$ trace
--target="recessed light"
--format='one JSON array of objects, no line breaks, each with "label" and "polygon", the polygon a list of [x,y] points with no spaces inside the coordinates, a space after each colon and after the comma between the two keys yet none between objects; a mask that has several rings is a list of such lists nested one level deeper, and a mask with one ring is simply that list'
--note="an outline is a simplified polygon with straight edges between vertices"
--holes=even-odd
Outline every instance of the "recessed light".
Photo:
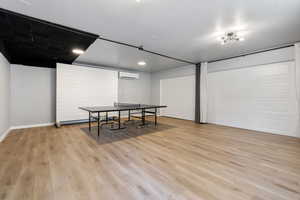
[{"label": "recessed light", "polygon": [[81,49],[74,49],[71,51],[75,54],[79,54],[80,55],[84,53],[85,52]]},{"label": "recessed light", "polygon": [[138,65],[143,66],[147,65],[146,64],[146,62],[142,61],[138,62]]},{"label": "recessed light", "polygon": [[140,0],[136,0],[137,3],[138,1],[138,3],[142,1]]}]

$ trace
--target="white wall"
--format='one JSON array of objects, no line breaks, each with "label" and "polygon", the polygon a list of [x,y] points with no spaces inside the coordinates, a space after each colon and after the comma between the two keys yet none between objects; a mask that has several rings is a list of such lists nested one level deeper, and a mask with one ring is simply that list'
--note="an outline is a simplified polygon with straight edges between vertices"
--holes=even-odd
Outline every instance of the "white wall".
[{"label": "white wall", "polygon": [[282,62],[293,61],[294,59],[294,47],[287,47],[289,48],[284,48],[276,50],[269,51],[261,53],[253,54],[252,55],[235,58],[211,63],[208,64],[208,73],[220,71],[229,70],[248,67],[254,66],[261,65],[276,63]]},{"label": "white wall", "polygon": [[70,121],[86,119],[88,113],[78,108],[84,106],[99,106],[108,105],[112,106],[114,102],[118,102],[118,73],[115,71],[96,68],[86,67],[74,65],[64,64],[58,63],[56,69],[56,122],[59,123],[67,121]]},{"label": "white wall", "polygon": [[[255,67],[261,65],[265,65],[275,63],[289,62],[294,60],[294,47],[285,48],[266,52],[251,55],[222,61],[211,63],[208,64],[208,73],[221,72],[221,71],[236,70],[243,68]],[[181,67],[174,69],[152,73],[151,80],[152,89],[151,100],[153,104],[160,104],[160,81],[165,79],[195,75],[195,68],[194,64],[189,66]],[[210,118],[209,123],[214,123],[226,125],[231,126],[236,126],[236,124],[228,123],[220,123],[214,118],[212,113],[210,113]],[[283,131],[278,131],[276,133],[292,135],[286,128],[282,128]],[[237,126],[244,128],[254,129],[255,126],[253,124],[250,126]],[[275,132],[275,131],[264,127],[264,131]],[[288,127],[287,124],[282,124],[282,120],[280,126],[284,127]],[[225,116],[229,117],[232,113],[228,112]],[[195,98],[191,94],[189,98]],[[295,113],[291,112],[292,117]],[[294,107],[292,107],[287,109],[290,109]],[[257,128],[262,128],[261,126]]]},{"label": "white wall", "polygon": [[[119,88],[118,95],[118,100],[119,102],[130,103],[141,103],[150,104],[151,102],[151,74],[147,72],[136,72],[134,73],[139,73],[140,77],[140,78],[136,80],[120,79],[119,78],[119,83],[118,90]],[[128,113],[128,112],[124,111],[126,112],[122,112],[122,116],[127,117]]]},{"label": "white wall", "polygon": [[162,79],[160,82],[160,99],[161,97],[160,104],[163,105],[167,105],[167,108],[162,109],[160,112],[161,115],[166,116],[189,120],[195,120],[195,75],[190,76],[186,76],[166,79]]},{"label": "white wall", "polygon": [[195,65],[187,65],[189,66],[180,67],[168,70],[161,71],[157,72],[151,74],[151,103],[154,104],[160,104],[160,81],[164,79],[176,78],[179,77],[190,76],[195,75]]},{"label": "white wall", "polygon": [[[118,82],[118,102],[129,103],[151,103],[151,90],[152,86],[151,81],[151,73],[147,72],[143,72],[131,70],[128,70],[120,68],[106,67],[102,66],[84,65],[74,63],[77,64],[75,65],[90,67],[94,67],[108,70],[117,71],[129,72],[134,73],[138,73],[140,78],[135,80],[131,79],[119,79]],[[123,113],[122,111],[122,116],[126,117],[128,113],[124,111]]]},{"label": "white wall", "polygon": [[151,73],[147,72],[142,72],[133,70],[129,70],[120,68],[108,67],[101,66],[87,65],[75,63],[72,63],[79,66],[93,67],[115,71],[120,71],[124,72],[137,73],[139,74],[140,78],[136,80],[123,79],[119,79],[118,84],[118,100],[119,102],[140,103],[151,103],[152,89],[152,84]]},{"label": "white wall", "polygon": [[[12,65],[11,78],[12,87],[11,90],[11,95],[12,101],[11,110],[12,126],[33,125],[43,123],[51,123],[55,121],[55,69],[40,68],[34,67],[28,67]],[[153,73],[139,72],[140,76],[140,80],[130,80],[120,79],[119,82],[118,101],[123,102],[134,102],[138,103],[143,102],[155,104],[160,104],[160,84],[161,80],[180,77],[193,76],[195,75],[195,65],[189,65],[182,67]],[[294,49],[292,46],[291,48],[281,49],[253,55],[208,64],[208,69],[209,73],[240,68],[273,63],[294,60]],[[187,98],[194,98],[194,95]],[[111,70],[121,70],[112,68]],[[0,87],[4,87],[2,83]],[[4,80],[2,77],[0,81]]]},{"label": "white wall", "polygon": [[[12,118],[11,125],[14,128],[26,127],[45,124],[50,124],[55,122],[56,114],[56,69],[26,66],[16,65],[11,65],[11,120]],[[118,84],[118,101],[121,102],[146,103],[151,103],[151,77],[150,73],[144,72],[135,72],[140,74],[140,79],[136,80],[131,80],[119,79]],[[108,68],[111,70],[118,70],[113,68]],[[126,111],[122,114],[126,115]]]},{"label": "white wall", "polygon": [[11,65],[11,127],[19,127],[53,123],[55,122],[55,114],[56,76],[55,69],[48,68],[34,67],[25,66],[17,65]]},{"label": "white wall", "polygon": [[4,138],[7,133],[8,133],[10,126],[10,65],[6,58],[0,53],[0,143]]},{"label": "white wall", "polygon": [[294,57],[294,47],[287,48],[236,58],[208,64],[208,108],[208,122],[218,124],[261,131],[293,136],[297,136],[293,130],[296,125],[295,119],[297,114],[295,109],[296,103],[293,77]]},{"label": "white wall", "polygon": [[151,102],[151,74],[146,72],[135,72],[140,74],[140,78],[136,80],[119,79],[119,83],[118,90],[119,88],[118,95],[118,100],[119,102],[138,103],[143,103],[150,104]]},{"label": "white wall", "polygon": [[[162,80],[179,78],[184,77],[194,77],[195,75],[195,65],[190,65],[182,67],[181,67],[163,71],[156,72],[151,74],[151,103],[154,104],[160,104],[161,96],[161,82]],[[195,106],[190,104],[194,104],[195,92],[193,93],[186,93],[186,95],[185,96],[185,91],[181,90],[180,92],[178,87],[178,90],[178,92],[182,94],[184,98],[192,100],[188,104],[190,105],[184,105],[189,107],[193,107]],[[182,103],[183,102],[178,101],[174,98],[174,105]],[[176,115],[178,116],[173,116],[180,118],[180,116]],[[175,91],[177,88],[174,88]],[[178,109],[178,113],[180,112]],[[184,117],[185,116],[181,117],[184,118]]]},{"label": "white wall", "polygon": [[264,65],[259,65],[255,67],[241,68],[228,71],[221,71],[208,74],[208,122],[222,125],[261,131],[275,133],[285,135],[295,136],[295,127],[297,127],[297,113],[298,115],[296,100],[294,71],[294,62],[283,62]]}]

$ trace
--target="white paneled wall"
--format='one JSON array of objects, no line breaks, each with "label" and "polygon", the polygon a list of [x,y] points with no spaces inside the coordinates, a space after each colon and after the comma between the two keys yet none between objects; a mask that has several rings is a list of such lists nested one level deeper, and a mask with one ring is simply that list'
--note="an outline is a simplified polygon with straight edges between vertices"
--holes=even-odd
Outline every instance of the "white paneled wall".
[{"label": "white paneled wall", "polygon": [[280,63],[244,68],[216,72],[208,74],[208,121],[212,123],[267,132],[276,133],[286,135],[292,135],[297,123],[297,116],[294,78],[293,74],[294,62],[283,62]]},{"label": "white paneled wall", "polygon": [[[291,83],[296,80],[290,77],[293,64],[294,56],[294,47],[282,49],[208,64],[209,78],[209,122],[219,124],[264,131],[294,136],[290,131],[296,126],[294,118],[299,115],[296,111],[293,93],[294,89]],[[11,116],[13,126],[21,126],[51,123],[55,121],[56,85],[56,76],[55,69],[51,69],[23,66],[12,65],[11,70]],[[182,110],[183,112],[175,117],[193,120],[194,116],[193,110],[195,95],[191,79],[195,74],[195,65],[188,66],[152,73],[139,72],[141,78],[138,80],[117,80],[117,101],[128,102],[147,102],[155,104],[166,104],[172,107],[187,105]],[[77,79],[75,84],[69,85],[74,94],[78,94],[75,88],[87,80]],[[105,68],[116,74],[119,69]],[[182,88],[185,83],[190,85],[188,91]],[[175,85],[183,80],[183,84],[176,86]],[[6,78],[3,78],[0,86],[5,87],[2,83]],[[186,110],[190,115],[182,114]],[[86,112],[82,117],[87,119]],[[176,94],[181,94],[180,99]],[[184,80],[189,76],[190,80]],[[3,88],[0,92],[4,92]],[[32,112],[36,110],[40,112]]]},{"label": "white paneled wall", "polygon": [[118,102],[118,71],[106,70],[98,68],[85,67],[73,65],[59,64],[57,66],[57,79],[56,112],[56,122],[78,120],[87,119],[87,113],[79,109],[80,106],[105,106],[109,105],[112,106],[114,102]]},{"label": "white paneled wall", "polygon": [[[47,125],[53,124],[56,120],[56,69],[16,65],[11,65],[11,71],[5,78],[1,79],[1,81],[8,80],[11,76],[11,90],[8,91],[11,93],[11,106],[6,106],[4,107],[9,110],[9,107],[11,107],[10,111],[11,119],[11,125],[15,128],[20,128]],[[136,72],[140,74],[140,79],[136,80],[126,80],[122,79],[117,81],[117,101],[128,102],[151,102],[151,74],[146,72]],[[85,67],[85,69],[108,69],[104,71],[117,74],[118,70],[114,68],[94,67]],[[82,115],[83,119],[87,119],[88,115],[86,113]],[[10,67],[5,68],[3,67],[2,69],[10,70]],[[5,84],[1,84],[0,87],[2,86],[6,88]],[[122,114],[126,115],[126,111]],[[5,73],[1,73],[3,76]],[[2,115],[5,112],[1,112]]]},{"label": "white paneled wall", "polygon": [[254,66],[269,64],[276,63],[292,61],[294,60],[294,52],[295,48],[292,46],[293,47],[289,47],[260,53],[229,59],[217,62],[209,63],[208,68],[208,73],[213,72],[229,70],[249,67]]}]

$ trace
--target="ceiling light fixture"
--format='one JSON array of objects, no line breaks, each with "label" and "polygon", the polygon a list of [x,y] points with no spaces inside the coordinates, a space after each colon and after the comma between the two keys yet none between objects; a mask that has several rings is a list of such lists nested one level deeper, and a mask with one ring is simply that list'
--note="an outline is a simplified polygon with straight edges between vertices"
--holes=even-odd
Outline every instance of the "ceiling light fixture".
[{"label": "ceiling light fixture", "polygon": [[140,0],[136,0],[137,3],[138,1],[138,3],[142,1]]},{"label": "ceiling light fixture", "polygon": [[81,49],[74,49],[71,51],[75,54],[76,54],[80,55],[84,53],[85,52]]},{"label": "ceiling light fixture", "polygon": [[146,64],[146,62],[142,61],[138,62],[138,65],[143,66],[147,65]]},{"label": "ceiling light fixture", "polygon": [[240,35],[236,32],[229,32],[227,33],[226,33],[218,39],[220,40],[222,45],[224,45],[230,43],[242,41],[246,40],[243,37],[239,36]]}]

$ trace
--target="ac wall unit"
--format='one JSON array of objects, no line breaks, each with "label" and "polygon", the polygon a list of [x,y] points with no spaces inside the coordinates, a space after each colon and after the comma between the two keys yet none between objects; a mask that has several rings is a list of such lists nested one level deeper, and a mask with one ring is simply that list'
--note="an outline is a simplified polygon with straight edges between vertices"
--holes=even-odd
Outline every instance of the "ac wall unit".
[{"label": "ac wall unit", "polygon": [[119,78],[122,79],[139,79],[139,74],[137,73],[121,72],[119,72]]}]

